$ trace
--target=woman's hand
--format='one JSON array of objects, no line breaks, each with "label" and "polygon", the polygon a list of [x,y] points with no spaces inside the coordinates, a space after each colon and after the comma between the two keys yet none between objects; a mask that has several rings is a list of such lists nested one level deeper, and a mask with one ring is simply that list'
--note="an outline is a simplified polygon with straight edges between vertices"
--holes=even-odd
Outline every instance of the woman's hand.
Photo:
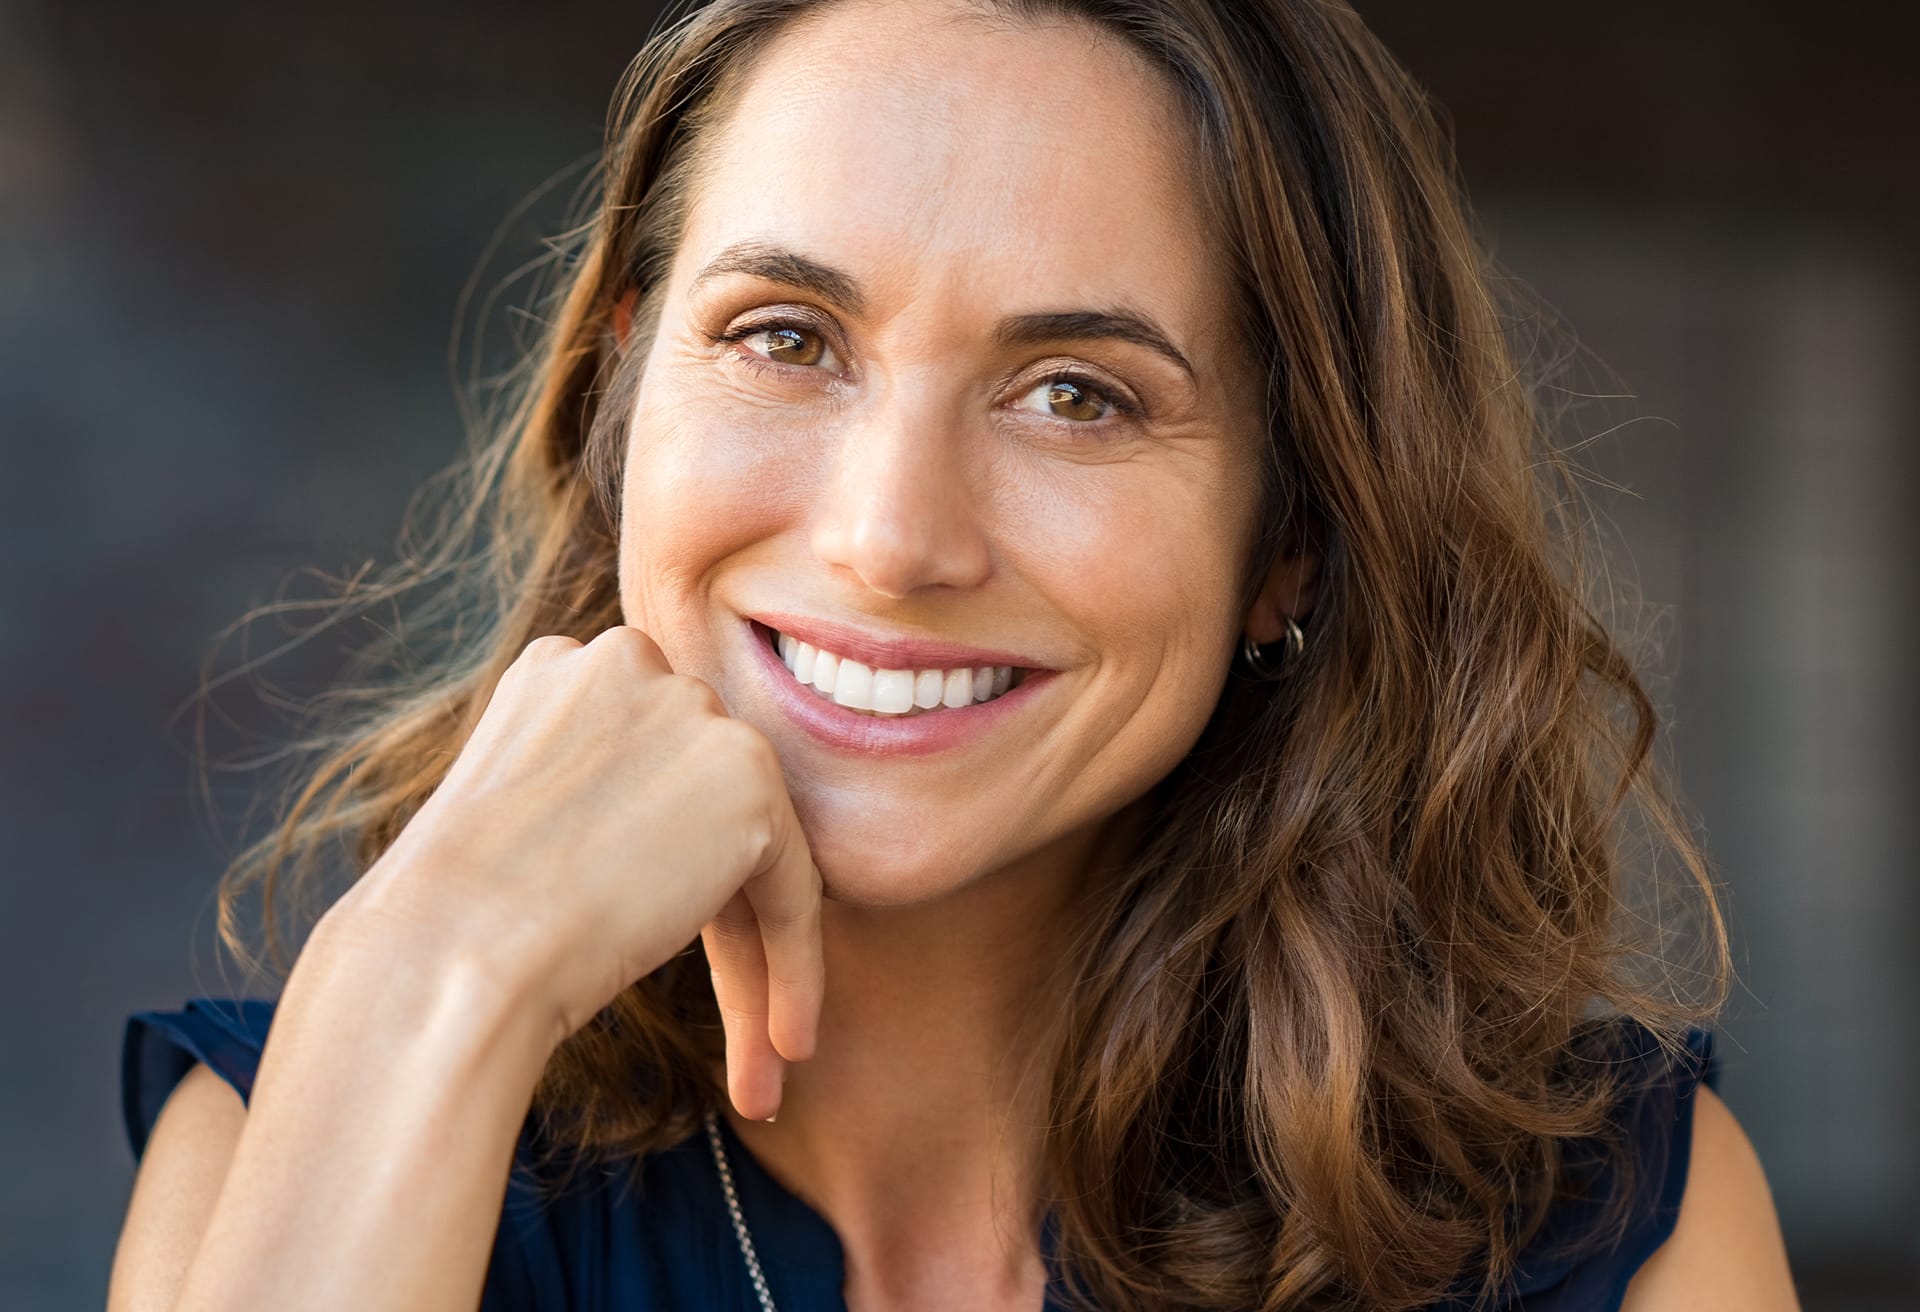
[{"label": "woman's hand", "polygon": [[672,671],[657,645],[638,628],[616,625],[584,644],[556,634],[532,641],[500,679],[477,727],[439,787],[371,870],[335,906],[345,916],[369,914],[414,947],[478,956],[530,1006],[551,1011],[556,1043],[582,1025],[627,987],[702,936],[725,1025],[730,1098],[744,1117],[769,1118],[778,1108],[786,1063],[812,1056],[824,983],[818,877],[773,749],[759,730],[730,716],[709,684]]}]

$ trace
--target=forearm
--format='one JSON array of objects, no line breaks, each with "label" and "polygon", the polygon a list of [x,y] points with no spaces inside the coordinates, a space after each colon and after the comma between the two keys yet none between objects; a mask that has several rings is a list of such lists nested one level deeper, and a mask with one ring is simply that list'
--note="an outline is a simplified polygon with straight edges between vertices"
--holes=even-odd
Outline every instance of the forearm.
[{"label": "forearm", "polygon": [[527,1013],[478,959],[458,954],[398,950],[344,917],[330,917],[302,952],[279,1004],[226,1182],[184,1284],[177,1312],[241,1309],[475,1309],[500,1215],[513,1148],[554,1035],[539,1015]]}]

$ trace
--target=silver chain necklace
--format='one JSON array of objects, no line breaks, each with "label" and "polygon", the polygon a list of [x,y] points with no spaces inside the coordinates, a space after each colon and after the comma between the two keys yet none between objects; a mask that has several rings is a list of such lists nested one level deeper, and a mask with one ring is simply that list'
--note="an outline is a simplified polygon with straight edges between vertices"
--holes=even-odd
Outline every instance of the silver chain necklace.
[{"label": "silver chain necklace", "polygon": [[730,1213],[738,1243],[763,1312],[777,1312],[740,1204],[732,1172],[719,1129],[717,1112],[711,1110],[706,1114],[705,1125],[708,1141]]},{"label": "silver chain necklace", "polygon": [[722,1139],[716,1111],[710,1110],[705,1117],[705,1130],[740,1249],[763,1312],[777,1312],[767,1283],[740,1204],[729,1160]]}]

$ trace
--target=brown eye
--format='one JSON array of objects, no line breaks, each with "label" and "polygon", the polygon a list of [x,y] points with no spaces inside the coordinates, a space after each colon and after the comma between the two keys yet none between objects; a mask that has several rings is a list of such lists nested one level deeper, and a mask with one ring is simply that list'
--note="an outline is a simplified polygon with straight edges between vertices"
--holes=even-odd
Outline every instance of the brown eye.
[{"label": "brown eye", "polygon": [[1061,375],[1050,379],[1031,390],[1024,399],[1037,398],[1040,404],[1025,406],[1051,416],[1076,422],[1095,422],[1111,416],[1131,413],[1129,407],[1088,380],[1072,375]]},{"label": "brown eye", "polygon": [[[749,331],[739,338],[766,358],[774,362],[802,367],[817,366],[828,353],[823,335],[793,324],[780,324]],[[756,349],[752,344],[763,338],[765,344]]]},{"label": "brown eye", "polygon": [[1056,380],[1049,389],[1048,402],[1062,417],[1080,420],[1096,420],[1101,417],[1101,408],[1097,401],[1088,399],[1099,395],[1069,380]]}]

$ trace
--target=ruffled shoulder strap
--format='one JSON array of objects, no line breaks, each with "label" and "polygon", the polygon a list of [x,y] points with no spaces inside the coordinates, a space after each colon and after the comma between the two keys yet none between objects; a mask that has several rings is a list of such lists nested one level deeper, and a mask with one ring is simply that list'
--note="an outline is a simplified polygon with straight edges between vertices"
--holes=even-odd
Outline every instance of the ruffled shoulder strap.
[{"label": "ruffled shoulder strap", "polygon": [[200,998],[189,999],[181,1009],[136,1012],[128,1017],[123,1038],[121,1066],[121,1098],[124,1126],[136,1160],[142,1156],[155,1121],[171,1092],[196,1061],[204,1063],[236,1090],[244,1102],[248,1100],[276,1004],[263,998]]},{"label": "ruffled shoulder strap", "polygon": [[[144,1154],[151,1132],[168,1097],[195,1062],[204,1062],[250,1104],[255,1077],[274,1014],[275,1003],[264,998],[190,998],[179,1010],[138,1011],[127,1018],[122,1050],[121,1085],[123,1120],[136,1161]],[[489,1264],[481,1301],[482,1312],[556,1312],[571,1305],[563,1259],[570,1230],[591,1238],[605,1233],[605,1218],[592,1209],[598,1195],[567,1202],[571,1210],[554,1208],[516,1157],[501,1225]],[[576,1277],[592,1281],[602,1274],[583,1266]],[[635,1312],[645,1312],[659,1305],[640,1301]]]},{"label": "ruffled shoulder strap", "polygon": [[[1674,1055],[1640,1024],[1616,1024],[1606,1049],[1608,1060],[1622,1063],[1622,1096],[1612,1119],[1625,1136],[1632,1152],[1632,1179],[1624,1182],[1603,1173],[1594,1178],[1586,1196],[1557,1205],[1544,1229],[1529,1246],[1518,1270],[1513,1312],[1616,1312],[1633,1275],[1673,1231],[1687,1182],[1696,1091],[1703,1084],[1718,1092],[1721,1070],[1711,1030],[1689,1029],[1684,1050]],[[1631,1191],[1630,1221],[1616,1240],[1596,1248],[1592,1229],[1601,1209],[1623,1188]]]}]

